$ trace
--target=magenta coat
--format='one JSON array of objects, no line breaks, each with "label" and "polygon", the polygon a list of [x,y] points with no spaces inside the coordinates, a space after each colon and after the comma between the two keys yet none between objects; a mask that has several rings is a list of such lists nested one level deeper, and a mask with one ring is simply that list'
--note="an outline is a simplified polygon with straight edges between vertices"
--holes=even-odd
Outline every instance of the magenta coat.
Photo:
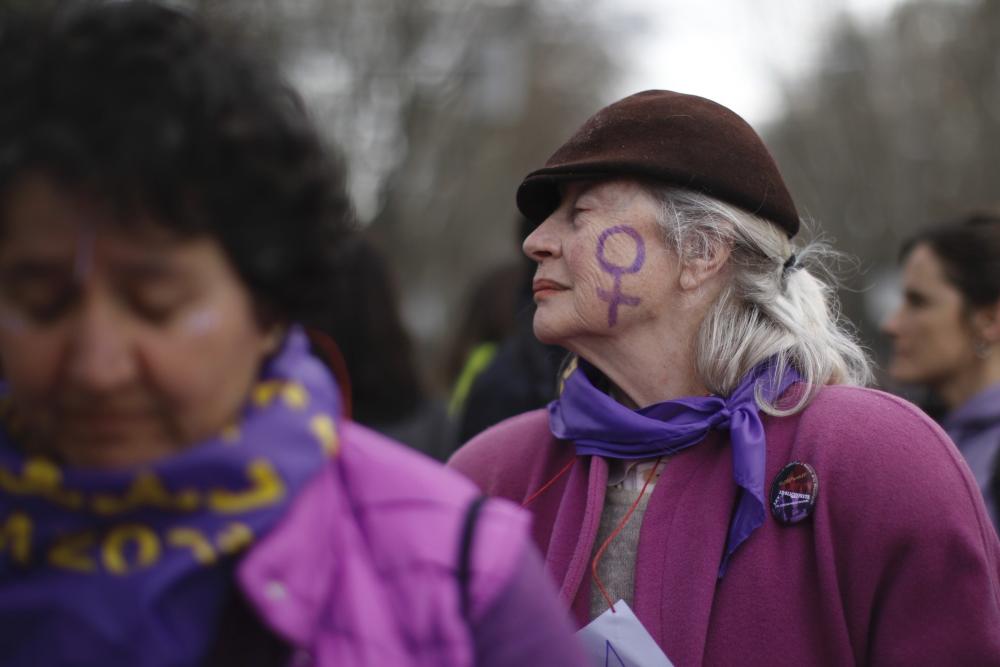
[{"label": "magenta coat", "polygon": [[[1000,665],[1000,548],[973,478],[954,445],[940,429],[908,402],[874,390],[834,386],[824,388],[803,413],[785,418],[765,417],[768,484],[789,461],[809,462],[818,473],[820,492],[813,516],[803,523],[785,527],[771,517],[734,553],[724,579],[716,579],[736,492],[727,437],[717,433],[668,460],[648,505],[641,528],[635,574],[634,611],[675,665],[927,664]],[[601,457],[577,457],[572,469],[529,505],[535,516],[533,537],[546,555],[546,564],[580,625],[587,621],[590,586],[589,568],[605,493],[608,467]],[[485,492],[522,502],[574,459],[573,445],[552,438],[545,411],[540,410],[509,419],[477,437],[455,454],[450,464],[473,479]]]}]

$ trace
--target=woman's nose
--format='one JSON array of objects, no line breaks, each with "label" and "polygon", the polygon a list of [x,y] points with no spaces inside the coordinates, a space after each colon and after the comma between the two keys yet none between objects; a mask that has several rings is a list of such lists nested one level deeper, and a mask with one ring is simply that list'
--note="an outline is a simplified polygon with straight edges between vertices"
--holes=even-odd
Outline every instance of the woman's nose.
[{"label": "woman's nose", "polygon": [[72,330],[67,363],[67,380],[81,389],[97,393],[105,393],[126,386],[133,381],[138,371],[138,366],[126,326],[121,317],[115,313],[113,304],[88,300],[81,304],[76,320],[76,325]]},{"label": "woman's nose", "polygon": [[522,246],[523,251],[528,257],[536,262],[540,262],[546,258],[558,255],[559,251],[559,239],[552,233],[551,226],[552,215],[549,218],[533,230],[525,239]]},{"label": "woman's nose", "polygon": [[895,338],[898,334],[899,318],[899,311],[898,309],[891,312],[880,324],[880,331],[891,338]]}]

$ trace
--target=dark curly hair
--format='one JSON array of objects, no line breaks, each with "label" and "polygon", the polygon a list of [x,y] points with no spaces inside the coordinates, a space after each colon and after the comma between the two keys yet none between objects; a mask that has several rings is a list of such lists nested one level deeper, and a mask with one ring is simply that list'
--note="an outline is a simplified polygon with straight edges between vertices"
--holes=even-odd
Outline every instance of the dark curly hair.
[{"label": "dark curly hair", "polygon": [[141,213],[182,237],[209,235],[219,241],[263,311],[284,320],[308,321],[314,313],[331,307],[325,294],[336,277],[337,248],[354,227],[339,164],[327,153],[298,97],[272,68],[252,58],[249,51],[213,32],[184,12],[147,2],[65,2],[48,11],[7,10],[0,19],[0,199],[25,175],[39,172],[67,189],[95,195],[111,205],[118,225],[134,224]]}]

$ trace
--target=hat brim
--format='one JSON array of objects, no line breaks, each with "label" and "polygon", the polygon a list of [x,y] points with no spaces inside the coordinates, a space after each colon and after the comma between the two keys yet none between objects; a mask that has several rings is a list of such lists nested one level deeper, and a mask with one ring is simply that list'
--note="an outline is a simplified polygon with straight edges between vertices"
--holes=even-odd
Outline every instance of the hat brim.
[{"label": "hat brim", "polygon": [[516,195],[516,203],[519,210],[532,224],[532,229],[540,224],[559,208],[561,201],[559,186],[566,182],[593,180],[604,180],[621,177],[621,173],[606,171],[569,170],[547,171],[543,169],[528,175],[518,188]]}]

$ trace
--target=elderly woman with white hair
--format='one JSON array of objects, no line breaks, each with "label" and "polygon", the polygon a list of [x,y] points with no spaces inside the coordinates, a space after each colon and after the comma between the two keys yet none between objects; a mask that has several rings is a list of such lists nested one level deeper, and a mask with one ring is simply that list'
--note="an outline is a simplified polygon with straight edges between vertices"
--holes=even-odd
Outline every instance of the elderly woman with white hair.
[{"label": "elderly woman with white hair", "polygon": [[864,386],[871,378],[869,360],[837,316],[833,287],[806,268],[824,247],[795,245],[800,217],[773,160],[754,130],[732,111],[706,99],[667,91],[647,91],[623,99],[598,112],[518,188],[517,205],[535,225],[523,248],[536,261],[534,330],[539,340],[564,346],[573,354],[558,398],[547,407],[503,422],[467,444],[450,462],[488,492],[525,504],[535,514],[534,536],[563,597],[599,654],[663,664],[662,652],[675,664],[997,664],[1000,660],[1000,549],[975,483],[950,440],[912,405]]}]

